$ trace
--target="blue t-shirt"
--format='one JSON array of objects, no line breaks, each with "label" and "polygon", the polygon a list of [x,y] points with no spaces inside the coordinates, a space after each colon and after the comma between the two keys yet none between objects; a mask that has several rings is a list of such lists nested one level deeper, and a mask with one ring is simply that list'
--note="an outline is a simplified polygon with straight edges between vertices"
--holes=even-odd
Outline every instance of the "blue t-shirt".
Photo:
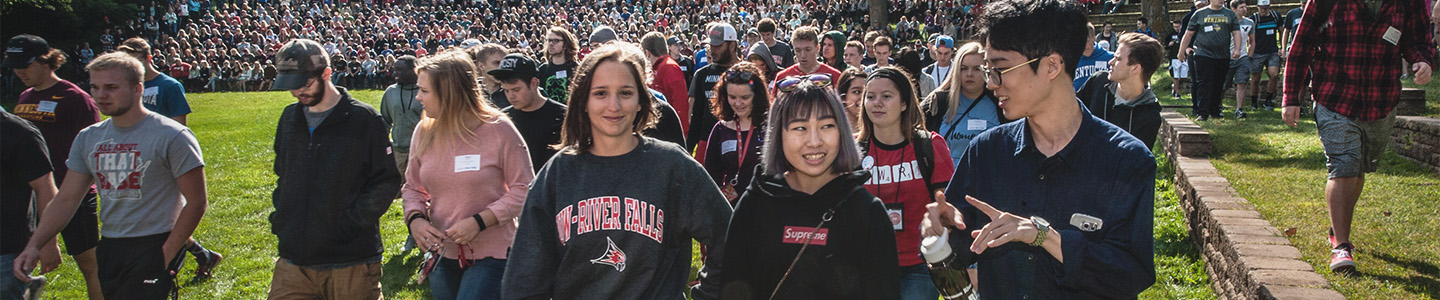
[{"label": "blue t-shirt", "polygon": [[[945,139],[950,150],[950,155],[954,161],[958,161],[963,154],[973,138],[985,131],[996,126],[1001,125],[998,107],[987,97],[982,97],[978,103],[961,95],[958,105],[955,118],[949,122],[942,121],[938,133]],[[973,103],[974,107],[967,114],[966,111]]]},{"label": "blue t-shirt", "polygon": [[151,80],[145,82],[142,103],[146,109],[155,112],[164,116],[172,118],[189,114],[191,109],[186,98],[183,86],[179,81],[165,74],[161,74]]},{"label": "blue t-shirt", "polygon": [[1086,81],[1094,74],[1101,71],[1110,71],[1108,61],[1114,57],[1113,53],[1094,44],[1094,50],[1091,56],[1082,56],[1076,69],[1073,84],[1075,90],[1079,91]]}]

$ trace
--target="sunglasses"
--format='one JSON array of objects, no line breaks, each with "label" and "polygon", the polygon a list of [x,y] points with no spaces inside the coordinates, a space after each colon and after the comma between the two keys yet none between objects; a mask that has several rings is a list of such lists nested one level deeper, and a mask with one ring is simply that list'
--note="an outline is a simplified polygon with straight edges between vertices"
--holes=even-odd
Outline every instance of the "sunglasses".
[{"label": "sunglasses", "polygon": [[724,74],[728,81],[751,81],[755,74],[751,72],[745,71],[727,70]]},{"label": "sunglasses", "polygon": [[807,81],[818,87],[828,87],[833,81],[829,75],[825,74],[812,74],[810,75],[805,75],[788,77],[776,84],[776,88],[782,92],[788,93],[794,91],[800,83]]}]

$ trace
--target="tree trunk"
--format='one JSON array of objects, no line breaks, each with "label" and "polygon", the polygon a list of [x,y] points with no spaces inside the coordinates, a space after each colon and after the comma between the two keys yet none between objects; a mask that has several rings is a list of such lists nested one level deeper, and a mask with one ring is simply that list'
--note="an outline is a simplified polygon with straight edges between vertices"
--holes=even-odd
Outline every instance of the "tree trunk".
[{"label": "tree trunk", "polygon": [[867,24],[872,28],[877,28],[882,29],[888,28],[888,14],[889,2],[885,0],[865,0],[870,2],[868,3],[869,8],[870,24]]},{"label": "tree trunk", "polygon": [[1168,6],[1168,1],[1164,0],[1142,0],[1142,15],[1149,19],[1148,25],[1154,32],[1157,38],[1162,37],[1167,37],[1174,32],[1171,23]]}]

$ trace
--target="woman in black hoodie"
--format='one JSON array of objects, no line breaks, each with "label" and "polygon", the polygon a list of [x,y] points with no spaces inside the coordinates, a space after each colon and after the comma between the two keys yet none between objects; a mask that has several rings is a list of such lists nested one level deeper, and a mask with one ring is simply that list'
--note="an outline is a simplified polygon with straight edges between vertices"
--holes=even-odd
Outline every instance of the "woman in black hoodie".
[{"label": "woman in black hoodie", "polygon": [[859,152],[837,95],[826,87],[805,80],[784,94],[771,109],[767,126],[767,134],[761,156],[762,170],[739,200],[730,224],[722,262],[726,272],[721,274],[722,299],[899,299],[899,271],[893,230],[882,203],[861,186],[871,175],[857,170],[860,164]]}]

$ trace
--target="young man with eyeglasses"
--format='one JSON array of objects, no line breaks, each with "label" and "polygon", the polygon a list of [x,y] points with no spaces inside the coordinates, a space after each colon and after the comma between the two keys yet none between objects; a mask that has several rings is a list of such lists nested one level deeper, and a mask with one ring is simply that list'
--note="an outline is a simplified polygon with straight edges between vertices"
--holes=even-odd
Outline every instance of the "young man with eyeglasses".
[{"label": "young man with eyeglasses", "polygon": [[315,298],[336,299],[381,299],[381,256],[383,252],[378,222],[400,190],[401,176],[394,161],[386,123],[373,107],[351,97],[347,90],[332,84],[328,56],[317,42],[306,39],[294,39],[285,44],[276,55],[277,78],[272,90],[289,90],[298,102],[285,108],[277,126],[274,143],[276,184],[272,200],[276,208],[268,218],[277,237],[279,258],[275,263],[269,294],[269,299]]},{"label": "young man with eyeglasses", "polygon": [[990,4],[980,18],[981,37],[985,41],[986,79],[1007,119],[1019,119],[977,135],[960,159],[942,201],[930,204],[921,230],[925,236],[940,236],[950,227],[949,240],[962,266],[978,262],[979,297],[1002,299],[1089,299],[1134,298],[1156,281],[1153,254],[1153,206],[1155,162],[1146,145],[1123,130],[1089,113],[1076,98],[1071,79],[1087,43],[1085,9],[1077,3],[1063,0],[1004,0]]},{"label": "young man with eyeglasses", "polygon": [[568,96],[568,87],[570,79],[578,65],[578,43],[574,34],[564,27],[556,26],[551,28],[545,33],[544,52],[545,63],[540,66],[538,78],[540,78],[541,90],[546,97],[565,104]]}]

